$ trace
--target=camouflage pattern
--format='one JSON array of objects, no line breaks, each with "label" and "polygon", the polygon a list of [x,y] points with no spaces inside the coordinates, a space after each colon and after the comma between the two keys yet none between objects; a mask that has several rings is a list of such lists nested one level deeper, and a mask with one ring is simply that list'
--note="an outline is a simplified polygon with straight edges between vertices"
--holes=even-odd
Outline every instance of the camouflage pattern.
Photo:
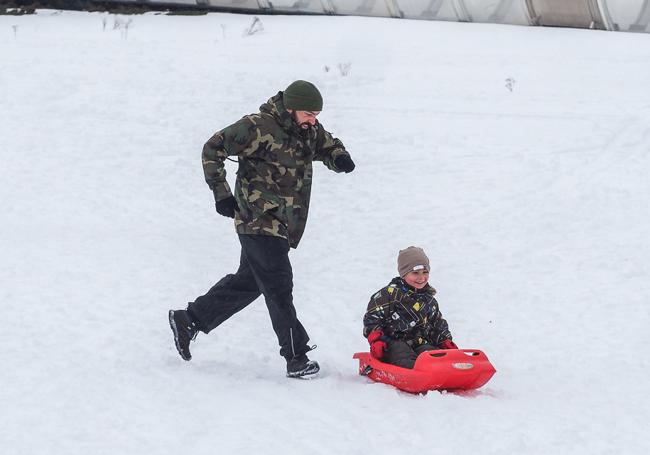
[{"label": "camouflage pattern", "polygon": [[381,330],[388,339],[404,341],[414,348],[424,344],[437,346],[445,340],[452,339],[447,322],[442,316],[435,298],[435,289],[427,284],[423,289],[417,290],[410,286],[401,278],[397,277],[393,279],[389,285],[383,288],[371,297],[363,322],[363,334],[366,338],[369,333],[375,330]]},{"label": "camouflage pattern", "polygon": [[214,134],[203,147],[202,161],[206,181],[215,194],[216,200],[221,200],[233,195],[226,180],[225,161],[228,156],[237,156],[239,165],[234,195],[240,210],[235,215],[236,232],[240,234],[255,234],[277,236],[287,238],[291,247],[296,248],[305,229],[308,213],[312,180],[312,161],[322,161],[330,170],[341,172],[334,164],[335,157],[348,153],[340,140],[336,139],[318,123],[306,130],[300,128],[282,105],[282,91],[260,106],[260,113],[245,116],[235,123]]}]

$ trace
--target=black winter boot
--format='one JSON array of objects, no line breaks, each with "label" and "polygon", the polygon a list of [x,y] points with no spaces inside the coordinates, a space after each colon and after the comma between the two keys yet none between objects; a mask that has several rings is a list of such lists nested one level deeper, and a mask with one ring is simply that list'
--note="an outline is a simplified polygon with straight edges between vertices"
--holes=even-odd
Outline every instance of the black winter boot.
[{"label": "black winter boot", "polygon": [[187,361],[191,360],[192,357],[189,348],[190,341],[194,340],[199,330],[188,314],[186,310],[169,310],[169,323],[173,333],[176,349],[182,358]]},{"label": "black winter boot", "polygon": [[316,376],[320,369],[319,365],[316,361],[312,361],[304,354],[287,359],[287,377],[294,378],[310,379]]}]

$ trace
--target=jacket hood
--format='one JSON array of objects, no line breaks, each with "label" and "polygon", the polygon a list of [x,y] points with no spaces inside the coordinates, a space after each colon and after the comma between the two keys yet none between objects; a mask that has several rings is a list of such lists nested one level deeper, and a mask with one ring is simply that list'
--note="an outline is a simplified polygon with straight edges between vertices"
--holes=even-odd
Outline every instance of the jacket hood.
[{"label": "jacket hood", "polygon": [[286,109],[282,100],[283,91],[280,91],[260,106],[260,112],[263,113],[269,114],[274,117],[279,124],[286,130],[294,129],[294,123],[290,113]]}]

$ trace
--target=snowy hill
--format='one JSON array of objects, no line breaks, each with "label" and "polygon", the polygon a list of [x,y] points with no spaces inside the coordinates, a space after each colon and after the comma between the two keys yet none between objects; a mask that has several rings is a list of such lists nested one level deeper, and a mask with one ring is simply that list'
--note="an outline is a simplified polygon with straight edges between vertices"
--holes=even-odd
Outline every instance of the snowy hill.
[{"label": "snowy hill", "polygon": [[[650,72],[650,37],[638,34],[346,17],[262,17],[263,30],[247,36],[251,16],[216,14],[201,17],[137,16],[41,11],[35,16],[0,17],[0,235],[2,299],[1,444],[6,454],[322,454],[469,453],[492,454],[645,454],[650,450],[644,424],[650,419],[650,400],[647,395],[649,300],[650,211],[648,207],[650,122],[647,76]],[[312,381],[288,380],[262,299],[192,345],[193,361],[184,363],[175,352],[167,322],[167,309],[183,307],[236,267],[240,250],[230,221],[217,215],[199,163],[202,145],[215,131],[239,119],[298,77],[316,82],[325,97],[321,123],[343,141],[358,165],[353,174],[335,174],[316,163],[311,214],[303,242],[293,253],[296,310],[318,348],[313,356],[323,366],[322,378]],[[367,348],[360,324],[369,296],[396,275],[396,251],[409,245],[423,246],[432,260],[432,285],[458,345],[485,350],[499,372],[473,397],[434,393],[415,397],[358,376],[352,354]]]}]

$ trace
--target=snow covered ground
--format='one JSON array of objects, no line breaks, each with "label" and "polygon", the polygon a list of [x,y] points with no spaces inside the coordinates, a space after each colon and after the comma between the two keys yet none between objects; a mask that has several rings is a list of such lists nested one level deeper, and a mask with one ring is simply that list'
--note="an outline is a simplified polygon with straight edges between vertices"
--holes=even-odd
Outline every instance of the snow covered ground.
[{"label": "snow covered ground", "polygon": [[[650,302],[650,153],[650,36],[642,34],[346,17],[261,17],[263,30],[246,36],[252,16],[216,14],[201,17],[137,16],[41,11],[36,16],[0,17],[0,296],[2,303],[0,391],[0,444],[5,454],[375,454],[644,454],[650,452],[646,428],[650,413],[647,385]],[[352,174],[335,174],[316,163],[311,215],[302,245],[292,253],[297,311],[318,349],[312,355],[323,366],[322,378],[312,381],[288,380],[262,299],[192,345],[193,361],[183,362],[173,347],[166,311],[183,307],[236,267],[240,250],[230,221],[217,215],[199,163],[202,144],[217,130],[239,119],[298,77],[316,82],[326,99],[320,121],[346,144],[358,166]],[[396,251],[412,244],[428,251],[440,304],[459,346],[484,349],[499,372],[472,397],[435,393],[415,397],[358,376],[353,352],[367,349],[360,322],[370,295],[396,275]]]}]

